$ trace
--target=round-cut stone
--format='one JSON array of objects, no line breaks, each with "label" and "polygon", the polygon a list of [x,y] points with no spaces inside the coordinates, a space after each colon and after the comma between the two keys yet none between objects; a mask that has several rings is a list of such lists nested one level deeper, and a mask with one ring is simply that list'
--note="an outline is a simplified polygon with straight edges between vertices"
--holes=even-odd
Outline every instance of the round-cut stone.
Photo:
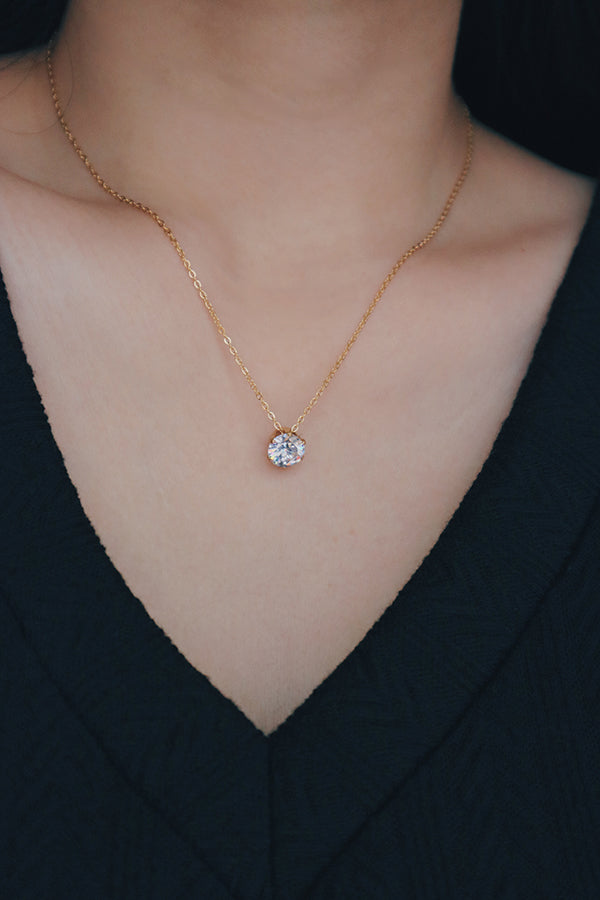
[{"label": "round-cut stone", "polygon": [[272,439],[268,447],[267,454],[269,460],[277,467],[288,467],[301,462],[305,452],[305,441],[295,433],[291,432],[277,433]]}]

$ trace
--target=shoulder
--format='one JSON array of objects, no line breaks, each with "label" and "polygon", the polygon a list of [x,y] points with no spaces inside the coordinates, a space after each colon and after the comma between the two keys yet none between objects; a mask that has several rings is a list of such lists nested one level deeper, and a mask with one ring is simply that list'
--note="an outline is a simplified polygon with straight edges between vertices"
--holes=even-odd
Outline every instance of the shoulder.
[{"label": "shoulder", "polygon": [[41,78],[43,58],[38,51],[32,54],[0,58],[0,172],[25,177],[33,176],[39,166],[45,131],[53,124],[41,91],[42,82]]},{"label": "shoulder", "polygon": [[459,204],[453,211],[452,227],[447,229],[444,256],[449,272],[460,275],[459,280],[474,298],[478,298],[499,317],[512,316],[516,322],[534,312],[535,321],[542,323],[568,268],[589,216],[596,186],[593,180],[555,165],[482,126],[477,124],[472,169]]},{"label": "shoulder", "polygon": [[488,237],[499,244],[514,241],[525,243],[537,240],[562,242],[573,247],[587,218],[596,186],[593,179],[558,166],[482,126],[478,126],[476,134],[476,152],[474,160],[472,210],[480,240],[484,240]]},{"label": "shoulder", "polygon": [[70,149],[64,145],[52,101],[47,72],[45,50],[41,49],[24,55],[0,58],[0,199],[9,199],[16,192],[20,191],[25,199],[29,193],[47,194],[49,199],[54,196],[75,197],[81,183],[86,185],[86,180],[76,168],[74,178]]}]

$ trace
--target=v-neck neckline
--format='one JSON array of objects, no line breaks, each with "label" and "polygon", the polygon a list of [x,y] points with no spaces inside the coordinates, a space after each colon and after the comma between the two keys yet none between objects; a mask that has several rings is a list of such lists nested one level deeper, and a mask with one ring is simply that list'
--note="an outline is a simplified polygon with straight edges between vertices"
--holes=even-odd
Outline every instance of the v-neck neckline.
[{"label": "v-neck neckline", "polygon": [[[54,439],[22,347],[3,284],[0,305],[1,366],[6,397],[0,432],[7,487],[3,514],[12,554],[0,575],[2,589],[52,678],[123,776],[166,818],[234,898],[303,897],[322,871],[454,725],[508,653],[555,578],[584,521],[590,504],[577,437],[589,428],[585,403],[578,402],[593,364],[573,351],[572,336],[583,328],[572,298],[581,263],[598,239],[600,197],[598,193],[511,410],[482,469],[427,558],[368,633],[281,726],[267,736],[180,653],[125,584],[85,515]],[[574,434],[569,454],[551,451],[551,436],[558,427]],[[219,825],[205,819],[204,809],[218,810]],[[556,397],[556,404],[537,404],[540,394]],[[556,529],[556,506],[562,510],[562,529]],[[513,518],[522,498],[527,514]],[[546,516],[554,522],[553,530],[543,530]]]}]

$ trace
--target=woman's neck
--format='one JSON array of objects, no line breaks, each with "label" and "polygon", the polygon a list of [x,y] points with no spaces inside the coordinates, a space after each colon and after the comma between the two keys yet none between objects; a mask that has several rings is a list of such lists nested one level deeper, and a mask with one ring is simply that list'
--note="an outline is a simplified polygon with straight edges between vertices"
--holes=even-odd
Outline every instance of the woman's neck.
[{"label": "woman's neck", "polygon": [[371,240],[392,228],[395,248],[407,237],[432,221],[457,173],[465,144],[461,110],[451,90],[451,70],[460,4],[446,0],[322,0],[116,0],[74,0],[55,51],[55,66],[70,125],[98,169],[118,187],[180,221],[199,218],[241,254],[245,245],[259,256],[261,239],[273,251],[306,253],[339,242],[346,253]]}]

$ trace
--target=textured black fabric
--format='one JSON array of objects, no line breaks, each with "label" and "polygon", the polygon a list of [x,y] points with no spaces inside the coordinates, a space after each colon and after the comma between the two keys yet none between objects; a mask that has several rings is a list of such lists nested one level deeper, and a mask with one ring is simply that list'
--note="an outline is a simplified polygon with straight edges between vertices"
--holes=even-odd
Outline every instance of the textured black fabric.
[{"label": "textured black fabric", "polygon": [[269,739],[182,657],[128,589],[106,555],[83,511],[55,445],[3,291],[0,298],[0,546],[1,754],[0,897],[18,900],[175,900],[180,897],[219,900],[510,900],[600,898],[600,201],[597,197],[525,379],[487,462],[430,555],[362,642]]}]

